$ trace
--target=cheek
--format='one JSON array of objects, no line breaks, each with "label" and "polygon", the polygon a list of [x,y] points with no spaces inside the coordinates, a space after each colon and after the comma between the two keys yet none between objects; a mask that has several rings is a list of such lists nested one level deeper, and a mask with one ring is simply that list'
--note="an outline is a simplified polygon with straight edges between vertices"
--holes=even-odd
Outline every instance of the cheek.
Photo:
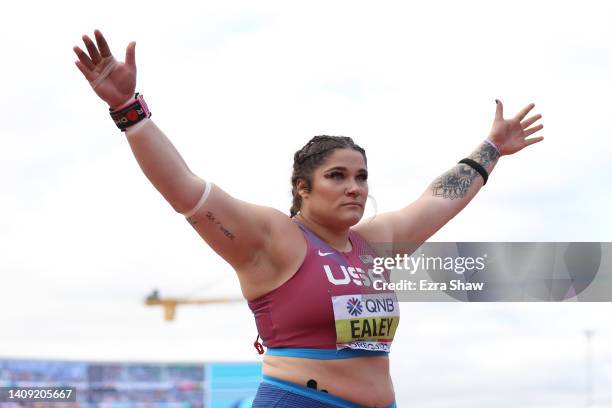
[{"label": "cheek", "polygon": [[339,185],[339,183],[328,182],[320,183],[319,190],[319,196],[327,201],[334,201],[343,194],[343,187]]}]

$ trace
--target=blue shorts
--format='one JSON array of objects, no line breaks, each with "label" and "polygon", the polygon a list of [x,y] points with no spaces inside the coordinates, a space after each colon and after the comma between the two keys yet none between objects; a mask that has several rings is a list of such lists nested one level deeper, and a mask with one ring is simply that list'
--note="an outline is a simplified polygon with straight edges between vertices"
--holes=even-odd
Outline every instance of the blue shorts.
[{"label": "blue shorts", "polygon": [[[336,396],[318,390],[264,375],[263,380],[259,387],[251,408],[365,408],[365,407]],[[396,408],[395,402],[387,408]]]}]

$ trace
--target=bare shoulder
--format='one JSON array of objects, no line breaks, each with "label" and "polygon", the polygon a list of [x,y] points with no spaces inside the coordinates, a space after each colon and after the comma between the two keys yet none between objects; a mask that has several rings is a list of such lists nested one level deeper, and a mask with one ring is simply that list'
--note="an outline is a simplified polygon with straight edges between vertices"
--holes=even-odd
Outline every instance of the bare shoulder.
[{"label": "bare shoulder", "polygon": [[298,225],[285,214],[273,208],[268,207],[263,210],[267,215],[269,222],[269,229],[267,242],[256,260],[237,271],[244,297],[250,300],[261,296],[280,286],[292,277],[297,271],[305,258],[307,250],[306,240]]},{"label": "bare shoulder", "polygon": [[[285,214],[276,209],[247,202],[233,197],[215,184],[205,202],[188,219],[189,223],[214,251],[231,265],[238,274],[245,296],[252,292],[251,288],[264,288],[274,284],[290,271],[306,250],[306,245],[299,227]],[[201,181],[193,200],[197,201],[197,196],[201,195],[206,186]]]},{"label": "bare shoulder", "polygon": [[440,221],[439,212],[447,211],[440,204],[438,198],[424,195],[418,199],[401,209],[380,214],[363,221],[353,228],[358,232],[369,242],[376,243],[411,244],[419,244],[425,241],[443,225],[448,220]]},{"label": "bare shoulder", "polygon": [[352,229],[359,233],[367,242],[374,243],[392,242],[393,238],[393,232],[394,214],[391,212],[380,214],[362,221]]}]

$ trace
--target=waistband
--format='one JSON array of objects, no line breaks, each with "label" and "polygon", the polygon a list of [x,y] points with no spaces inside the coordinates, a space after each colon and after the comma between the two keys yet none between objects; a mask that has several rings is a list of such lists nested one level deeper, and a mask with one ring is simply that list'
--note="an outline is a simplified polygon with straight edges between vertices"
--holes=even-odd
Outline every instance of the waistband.
[{"label": "waistband", "polygon": [[[283,390],[316,400],[323,403],[328,404],[342,408],[368,408],[364,406],[359,405],[344,399],[324,392],[289,382],[273,377],[264,375],[262,382],[270,384]],[[388,408],[397,408],[396,404],[394,401]]]},{"label": "waistband", "polygon": [[366,350],[345,348],[340,350],[332,349],[299,348],[272,348],[268,347],[266,353],[266,354],[271,356],[294,357],[313,359],[342,359],[362,357],[383,356],[388,357],[389,353],[384,351],[370,351]]}]

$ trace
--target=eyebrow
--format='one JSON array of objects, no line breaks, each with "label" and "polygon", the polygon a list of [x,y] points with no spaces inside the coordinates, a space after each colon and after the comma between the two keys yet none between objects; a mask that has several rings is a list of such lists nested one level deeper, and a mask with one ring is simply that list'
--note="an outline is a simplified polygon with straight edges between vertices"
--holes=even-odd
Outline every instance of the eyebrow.
[{"label": "eyebrow", "polygon": [[[336,166],[325,170],[326,173],[329,172],[336,170],[337,171],[347,171],[349,170],[345,167],[341,166]],[[368,173],[367,169],[363,168],[361,168],[357,171],[359,172]]]}]

